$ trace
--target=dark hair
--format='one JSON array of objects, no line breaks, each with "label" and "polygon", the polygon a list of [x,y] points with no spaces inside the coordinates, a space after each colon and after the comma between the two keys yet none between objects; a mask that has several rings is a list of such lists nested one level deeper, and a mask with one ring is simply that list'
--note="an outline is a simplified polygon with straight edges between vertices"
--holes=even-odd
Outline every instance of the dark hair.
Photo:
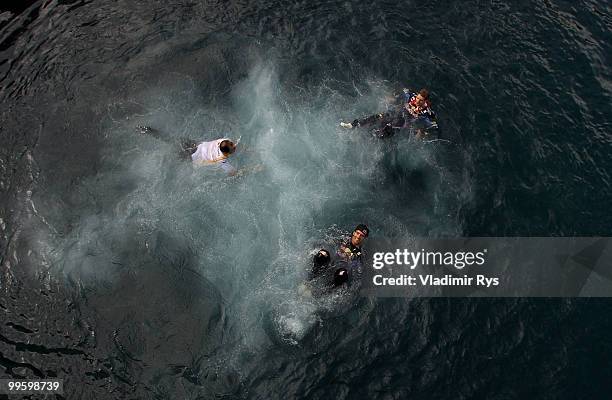
[{"label": "dark hair", "polygon": [[354,229],[353,233],[354,232],[358,230],[363,232],[366,238],[369,234],[369,230],[368,227],[364,224],[360,224]]},{"label": "dark hair", "polygon": [[220,143],[219,147],[222,153],[225,154],[231,154],[235,151],[235,147],[234,143],[230,140],[224,140]]},{"label": "dark hair", "polygon": [[419,93],[425,100],[428,100],[429,96],[429,94],[428,90],[423,88],[423,89],[420,90]]},{"label": "dark hair", "polygon": [[334,273],[334,278],[333,282],[334,286],[339,286],[347,282],[348,280],[348,270],[345,268],[338,268]]}]

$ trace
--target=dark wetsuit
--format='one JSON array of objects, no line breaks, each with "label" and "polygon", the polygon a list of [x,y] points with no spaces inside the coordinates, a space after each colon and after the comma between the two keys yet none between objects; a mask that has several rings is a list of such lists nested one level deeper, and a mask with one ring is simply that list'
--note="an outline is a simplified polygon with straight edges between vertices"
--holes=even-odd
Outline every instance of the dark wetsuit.
[{"label": "dark wetsuit", "polygon": [[427,102],[427,107],[420,109],[416,115],[409,112],[405,107],[406,104],[413,102],[417,94],[406,89],[400,94],[395,96],[393,102],[388,107],[386,112],[373,115],[363,118],[354,120],[351,124],[353,128],[360,127],[375,126],[371,131],[374,136],[381,138],[392,136],[397,131],[409,125],[413,125],[419,129],[425,129],[436,128],[435,115]]},{"label": "dark wetsuit", "polygon": [[359,119],[354,120],[351,125],[354,127],[359,127],[375,125],[377,126],[370,131],[375,136],[381,138],[392,136],[396,131],[402,128],[405,124],[405,119],[402,113],[392,112],[386,112]]},{"label": "dark wetsuit", "polygon": [[342,243],[338,249],[337,254],[341,259],[350,264],[355,261],[361,262],[362,258],[362,251],[361,246],[356,246],[352,244],[351,237],[349,239]]},{"label": "dark wetsuit", "polygon": [[360,246],[354,246],[349,237],[349,239],[341,243],[335,257],[331,257],[327,256],[327,258],[320,257],[321,251],[324,251],[329,254],[326,250],[322,249],[318,254],[313,257],[313,264],[309,275],[308,281],[322,280],[332,283],[337,277],[333,277],[340,269],[344,269],[346,273],[350,274],[352,270],[361,265],[362,255],[362,251]]},{"label": "dark wetsuit", "polygon": [[[349,271],[345,268],[335,266],[327,250],[323,249],[313,257],[313,264],[312,269],[309,275],[308,282],[312,295],[318,297],[329,293],[332,291],[341,287],[345,287],[348,280]],[[321,251],[325,251],[328,255],[325,257],[321,257]]]}]

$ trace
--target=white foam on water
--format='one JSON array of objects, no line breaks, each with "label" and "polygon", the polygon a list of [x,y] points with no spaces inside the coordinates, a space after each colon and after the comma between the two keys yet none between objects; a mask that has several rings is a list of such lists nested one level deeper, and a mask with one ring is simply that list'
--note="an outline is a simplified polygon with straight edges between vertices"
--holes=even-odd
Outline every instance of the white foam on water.
[{"label": "white foam on water", "polygon": [[[384,83],[373,83],[370,95],[359,98],[356,102],[322,83],[305,94],[284,86],[273,62],[254,66],[247,77],[231,89],[231,107],[220,108],[197,102],[197,83],[187,76],[175,76],[171,87],[152,87],[135,100],[145,111],[128,119],[114,121],[107,133],[110,145],[104,149],[103,165],[98,174],[83,181],[76,195],[95,204],[68,235],[54,239],[53,252],[47,254],[67,273],[77,270],[98,280],[114,281],[113,275],[104,272],[109,262],[126,262],[120,258],[126,242],[143,254],[157,251],[159,232],[170,236],[196,255],[196,270],[217,288],[227,307],[233,344],[219,356],[240,370],[240,360],[244,354],[257,354],[278,339],[296,346],[321,319],[321,313],[339,304],[334,296],[317,299],[299,292],[299,288],[306,278],[316,243],[331,242],[360,222],[368,223],[383,236],[386,228],[409,235],[421,228],[407,219],[406,206],[395,202],[392,193],[381,189],[385,174],[382,164],[388,142],[375,140],[360,130],[345,131],[337,124],[380,106],[382,94],[389,90]],[[150,125],[176,138],[183,136],[203,140],[211,140],[228,134],[235,138],[241,137],[240,151],[229,160],[240,169],[255,168],[239,177],[228,177],[213,168],[197,168],[177,159],[174,146],[134,132],[135,125]],[[427,147],[416,146],[401,154],[401,162],[413,168],[431,167]],[[267,332],[264,323],[270,320],[275,332]],[[419,222],[423,220],[422,211],[412,210]]]}]

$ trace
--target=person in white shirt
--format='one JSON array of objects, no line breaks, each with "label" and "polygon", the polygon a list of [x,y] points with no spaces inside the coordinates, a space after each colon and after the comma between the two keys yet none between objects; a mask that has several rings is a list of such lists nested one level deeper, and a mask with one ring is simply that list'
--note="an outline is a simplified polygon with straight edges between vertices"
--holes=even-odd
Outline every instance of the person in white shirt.
[{"label": "person in white shirt", "polygon": [[[227,138],[222,138],[211,141],[205,142],[198,142],[191,140],[184,140],[181,144],[181,150],[180,152],[181,158],[191,159],[194,165],[207,165],[219,167],[230,176],[236,175],[237,170],[227,160],[229,156],[235,152],[236,148],[236,144]],[[147,126],[138,126],[137,129],[140,134],[152,136],[166,142],[170,143],[172,142],[157,130]]]},{"label": "person in white shirt", "polygon": [[221,138],[212,141],[199,143],[197,146],[189,148],[186,150],[192,151],[191,156],[192,162],[197,165],[216,165],[231,176],[236,174],[237,170],[228,162],[228,157],[235,152],[236,146],[229,138]]}]

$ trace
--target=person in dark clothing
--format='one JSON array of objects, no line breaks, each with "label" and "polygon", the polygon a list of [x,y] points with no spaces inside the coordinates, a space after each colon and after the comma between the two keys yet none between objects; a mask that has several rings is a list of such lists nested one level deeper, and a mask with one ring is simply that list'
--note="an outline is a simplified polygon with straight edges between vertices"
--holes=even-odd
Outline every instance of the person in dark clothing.
[{"label": "person in dark clothing", "polygon": [[374,136],[382,138],[391,136],[397,131],[409,125],[413,125],[416,129],[417,136],[421,137],[427,134],[427,131],[432,128],[437,128],[437,124],[435,120],[435,115],[431,109],[431,104],[429,100],[429,92],[425,89],[421,89],[417,94],[407,89],[403,89],[402,93],[393,97],[386,112],[376,114],[360,119],[356,119],[351,123],[341,122],[339,126],[350,129],[360,127],[374,127],[371,131]]},{"label": "person in dark clothing", "polygon": [[364,239],[369,235],[369,230],[367,226],[363,224],[359,224],[354,230],[350,238],[343,242],[340,246],[337,254],[343,261],[351,263],[351,262],[356,261],[361,262],[362,256],[362,250],[361,246]]},{"label": "person in dark clothing", "polygon": [[346,288],[360,273],[362,258],[362,251],[361,246],[364,239],[369,235],[369,230],[367,226],[363,224],[359,224],[354,230],[349,238],[341,243],[334,259],[328,250],[324,249],[319,250],[313,257],[312,262],[312,268],[309,274],[307,281],[300,285],[299,292],[303,295],[318,297],[332,292],[338,289]]},{"label": "person in dark clothing", "polygon": [[411,118],[410,122],[416,129],[416,135],[419,139],[425,137],[431,129],[436,129],[437,125],[435,113],[431,110],[431,104],[429,98],[429,93],[426,89],[422,89],[417,93],[412,93],[405,89],[404,96],[408,101],[404,106],[404,114]]}]

